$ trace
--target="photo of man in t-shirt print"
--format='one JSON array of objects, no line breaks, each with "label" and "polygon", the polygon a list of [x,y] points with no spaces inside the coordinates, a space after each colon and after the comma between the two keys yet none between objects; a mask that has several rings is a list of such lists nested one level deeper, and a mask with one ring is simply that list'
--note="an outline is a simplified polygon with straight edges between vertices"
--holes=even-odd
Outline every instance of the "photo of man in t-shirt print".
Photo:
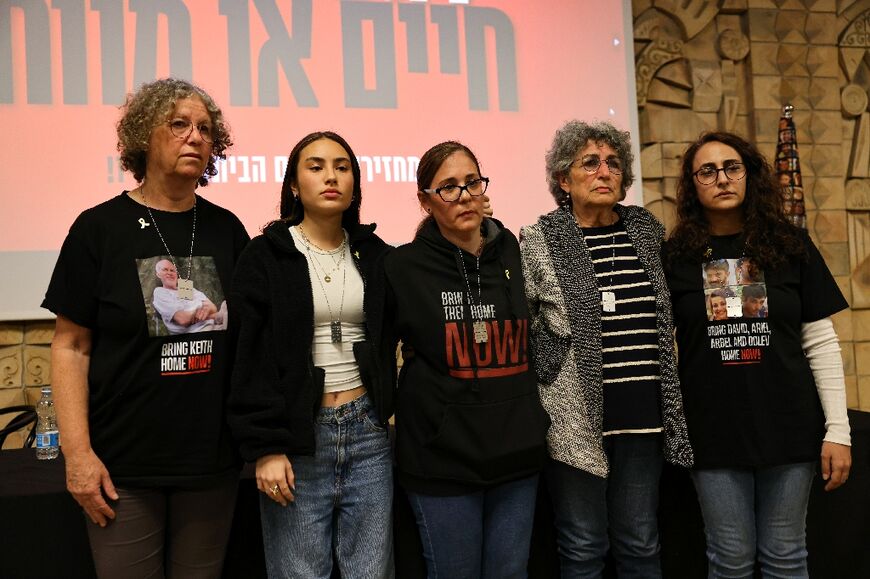
[{"label": "photo of man in t-shirt print", "polygon": [[703,264],[703,269],[705,288],[723,288],[729,285],[730,266],[728,260],[724,259],[720,259],[707,262]]},{"label": "photo of man in t-shirt print", "polygon": [[764,283],[764,273],[754,264],[750,258],[744,257],[736,260],[736,280],[739,285],[744,285],[760,283]]},{"label": "photo of man in t-shirt print", "polygon": [[766,289],[764,284],[751,284],[743,287],[741,292],[743,317],[752,318],[766,318],[768,314],[767,309],[767,298]]},{"label": "photo of man in t-shirt print", "polygon": [[[188,266],[189,258],[181,258],[177,267],[173,256],[157,256],[136,261],[144,298],[150,336],[162,336],[226,330],[228,317],[227,307],[213,258],[209,256],[193,256],[193,262]],[[182,287],[180,270],[187,276],[186,280],[196,283],[187,289]]]},{"label": "photo of man in t-shirt print", "polygon": [[742,257],[738,259],[717,259],[702,263],[702,273],[705,290],[707,317],[711,322],[742,318],[766,318],[768,314],[767,292],[763,272],[748,258]]}]

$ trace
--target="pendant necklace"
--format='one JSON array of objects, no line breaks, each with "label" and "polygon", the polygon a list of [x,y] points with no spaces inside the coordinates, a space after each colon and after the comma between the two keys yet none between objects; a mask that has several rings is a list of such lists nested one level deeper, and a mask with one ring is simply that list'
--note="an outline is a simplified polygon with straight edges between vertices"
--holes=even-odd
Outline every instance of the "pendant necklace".
[{"label": "pendant necklace", "polygon": [[[601,291],[602,308],[604,312],[611,313],[616,312],[616,296],[615,292],[611,290]],[[614,231],[611,238],[611,243],[612,251],[610,263],[611,266],[609,275],[608,288],[612,288],[613,282],[613,273],[615,269],[615,239],[616,235]]]},{"label": "pendant necklace", "polygon": [[[616,311],[616,293],[610,289],[604,290],[599,289],[601,299],[602,311],[608,313],[612,313]],[[609,278],[607,287],[612,289],[613,281],[613,274],[615,270],[615,249],[616,231],[613,231],[611,237],[611,253]],[[575,218],[575,222],[581,237],[585,245],[585,237],[582,225],[580,225],[579,220]],[[619,219],[618,214],[616,218],[609,226],[613,226]]]},{"label": "pendant necklace", "polygon": [[[310,242],[301,230],[301,224],[298,225],[304,241],[309,263],[316,268],[314,277],[317,279],[325,300],[329,314],[330,320],[331,343],[342,343],[342,329],[341,320],[345,294],[347,267],[342,267],[343,276],[341,290],[341,297],[340,306],[337,319],[333,314],[326,289],[322,281],[330,282],[331,278],[328,274],[324,276],[324,280],[321,280],[321,276],[316,272],[317,268],[315,264],[319,265],[313,256],[311,250],[312,245],[318,249],[317,246]],[[333,274],[345,262],[346,244],[347,238],[345,237],[341,243],[342,254],[335,269],[331,270]]]},{"label": "pendant necklace", "polygon": [[[329,284],[332,280],[332,276],[343,264],[345,257],[346,237],[343,237],[341,244],[336,250],[329,251],[322,248],[312,242],[307,236],[301,223],[298,226],[298,230],[306,245],[307,249],[313,247],[319,252],[330,256],[333,262],[333,267],[328,273],[318,259],[317,264],[323,272],[323,280]],[[339,256],[337,261],[335,255]],[[309,250],[309,256],[311,255]]]},{"label": "pendant necklace", "polygon": [[[457,247],[468,294],[468,299],[473,321],[473,334],[475,343],[479,344],[488,342],[489,337],[486,323],[482,318],[482,288],[480,276],[480,258],[485,242],[485,237],[481,236],[481,241],[476,256],[475,254],[478,291],[477,305],[475,305],[469,279],[465,265],[463,253],[461,248]],[[475,317],[475,310],[477,313]]]},{"label": "pendant necklace", "polygon": [[144,187],[140,185],[139,192],[148,214],[169,257],[179,276],[177,283],[177,298],[184,300],[192,300],[194,288],[191,276],[193,252],[196,224],[196,198],[194,195],[192,231],[190,245],[190,252],[186,279],[180,276],[180,270],[173,254],[169,249],[154,217],[151,209],[147,202],[144,191]]}]

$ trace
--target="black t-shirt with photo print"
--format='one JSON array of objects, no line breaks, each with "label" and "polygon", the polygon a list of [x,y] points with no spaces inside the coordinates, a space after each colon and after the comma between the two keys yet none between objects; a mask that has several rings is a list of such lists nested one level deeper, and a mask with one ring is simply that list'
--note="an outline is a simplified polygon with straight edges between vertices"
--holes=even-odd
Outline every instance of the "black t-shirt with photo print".
[{"label": "black t-shirt with photo print", "polygon": [[[92,344],[88,373],[88,416],[92,448],[105,464],[115,484],[133,486],[171,485],[198,486],[233,471],[237,464],[226,423],[224,406],[229,384],[228,319],[231,315],[224,298],[236,260],[249,239],[244,227],[232,213],[197,196],[193,260],[189,260],[194,211],[168,212],[152,210],[152,214],[124,193],[80,214],[65,239],[42,306],[91,330]],[[175,287],[178,278],[189,278],[195,286],[189,296]],[[168,256],[157,227],[173,256]]]},{"label": "black t-shirt with photo print", "polygon": [[[817,249],[806,235],[807,259],[794,258],[775,270],[756,273],[752,284],[740,284],[738,279],[731,280],[725,289],[732,301],[726,319],[713,319],[710,307],[710,288],[704,288],[703,263],[677,263],[668,273],[668,282],[671,289],[677,338],[680,378],[690,438],[695,452],[695,468],[706,468],[766,466],[817,460],[823,436],[824,419],[813,377],[801,346],[801,324],[822,319],[849,307]],[[740,235],[712,237],[710,260],[728,260],[735,264],[742,257],[743,241]],[[760,311],[741,305],[740,296],[745,293],[747,297],[765,295]],[[745,311],[752,311],[756,317],[745,317]]]}]

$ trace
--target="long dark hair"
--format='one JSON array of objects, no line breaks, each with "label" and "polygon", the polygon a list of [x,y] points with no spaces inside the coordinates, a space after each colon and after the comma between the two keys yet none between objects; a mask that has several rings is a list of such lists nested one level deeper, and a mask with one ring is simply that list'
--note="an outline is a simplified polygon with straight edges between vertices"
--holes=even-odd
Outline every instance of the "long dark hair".
[{"label": "long dark hair", "polygon": [[342,228],[349,230],[360,223],[360,210],[362,198],[361,187],[361,172],[359,162],[347,141],[336,133],[329,131],[320,131],[311,133],[302,138],[294,147],[289,156],[281,191],[280,214],[280,220],[290,225],[300,224],[304,216],[304,207],[299,196],[294,195],[292,189],[297,183],[299,158],[303,149],[315,141],[326,139],[334,141],[344,149],[350,159],[354,181],[352,201],[349,207],[342,214]]},{"label": "long dark hair", "polygon": [[782,187],[775,178],[771,166],[754,145],[737,135],[726,132],[706,132],[684,152],[677,192],[677,223],[666,245],[665,258],[666,266],[678,260],[703,261],[704,255],[710,243],[709,225],[698,197],[693,172],[694,159],[700,147],[711,142],[720,142],[733,148],[740,156],[746,168],[746,193],[741,208],[743,215],[744,256],[751,258],[762,270],[775,268],[785,262],[788,257],[806,255],[804,243],[799,230],[786,219],[782,206]]},{"label": "long dark hair", "polygon": [[[417,185],[418,191],[429,188],[436,174],[446,159],[455,153],[460,152],[464,153],[474,162],[478,175],[482,175],[477,157],[474,154],[467,146],[457,141],[446,141],[433,146],[427,150],[420,159],[416,174]],[[427,215],[418,226],[418,232],[429,222],[434,221],[433,216]]]}]

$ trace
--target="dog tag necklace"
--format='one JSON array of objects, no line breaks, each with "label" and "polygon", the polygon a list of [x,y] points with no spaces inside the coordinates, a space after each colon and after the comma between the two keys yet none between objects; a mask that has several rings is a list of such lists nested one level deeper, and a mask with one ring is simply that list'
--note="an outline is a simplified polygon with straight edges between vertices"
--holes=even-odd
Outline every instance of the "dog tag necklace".
[{"label": "dog tag necklace", "polygon": [[[482,318],[482,288],[480,274],[480,257],[485,243],[485,239],[482,235],[480,246],[476,255],[475,254],[478,291],[477,305],[475,305],[462,250],[457,247],[465,281],[468,292],[468,299],[473,320],[473,334],[475,343],[479,344],[488,342],[489,337],[486,323]],[[474,320],[475,316],[478,319]]]},{"label": "dog tag necklace", "polygon": [[[610,289],[606,290],[599,290],[601,299],[602,311],[608,313],[615,313],[617,304],[615,292]],[[612,288],[613,282],[613,275],[615,268],[615,248],[616,232],[613,230],[611,240],[611,248],[612,250],[610,264],[611,265],[608,284],[607,288]],[[585,237],[582,226],[575,217],[575,224],[577,225],[581,238],[585,242]],[[615,224],[618,220],[618,216],[611,225]]]},{"label": "dog tag necklace", "polygon": [[[602,306],[603,312],[611,313],[616,311],[616,293],[610,290],[605,291],[601,291]],[[614,231],[611,240],[612,253],[611,258],[611,267],[608,284],[608,288],[612,288],[613,273],[615,268],[615,245],[616,235]]]},{"label": "dog tag necklace", "polygon": [[[343,312],[343,308],[345,293],[347,268],[342,266],[345,262],[344,254],[348,252],[347,243],[347,239],[345,236],[339,248],[343,251],[338,263],[337,267],[341,267],[343,275],[342,280],[341,298],[339,312],[337,318],[333,315],[328,295],[321,276],[317,272],[318,266],[323,267],[312,254],[311,247],[315,245],[310,242],[306,236],[300,231],[303,238],[310,267],[314,269],[314,277],[316,278],[321,289],[326,303],[330,318],[330,334],[332,343],[341,343],[343,339],[341,317]],[[328,284],[332,278],[324,271],[325,274],[324,279]],[[301,222],[296,230],[301,229]],[[331,273],[335,273],[334,269]]]},{"label": "dog tag necklace", "polygon": [[[196,219],[196,198],[194,195],[193,212],[193,219],[187,275],[186,279],[179,276],[177,280],[177,298],[184,300],[192,300],[194,296],[194,287],[191,277],[193,250],[195,237]],[[147,202],[144,191],[144,187],[140,186],[139,191],[144,205],[163,245],[178,274],[180,271],[173,255],[169,249],[154,217],[150,207]]]}]

